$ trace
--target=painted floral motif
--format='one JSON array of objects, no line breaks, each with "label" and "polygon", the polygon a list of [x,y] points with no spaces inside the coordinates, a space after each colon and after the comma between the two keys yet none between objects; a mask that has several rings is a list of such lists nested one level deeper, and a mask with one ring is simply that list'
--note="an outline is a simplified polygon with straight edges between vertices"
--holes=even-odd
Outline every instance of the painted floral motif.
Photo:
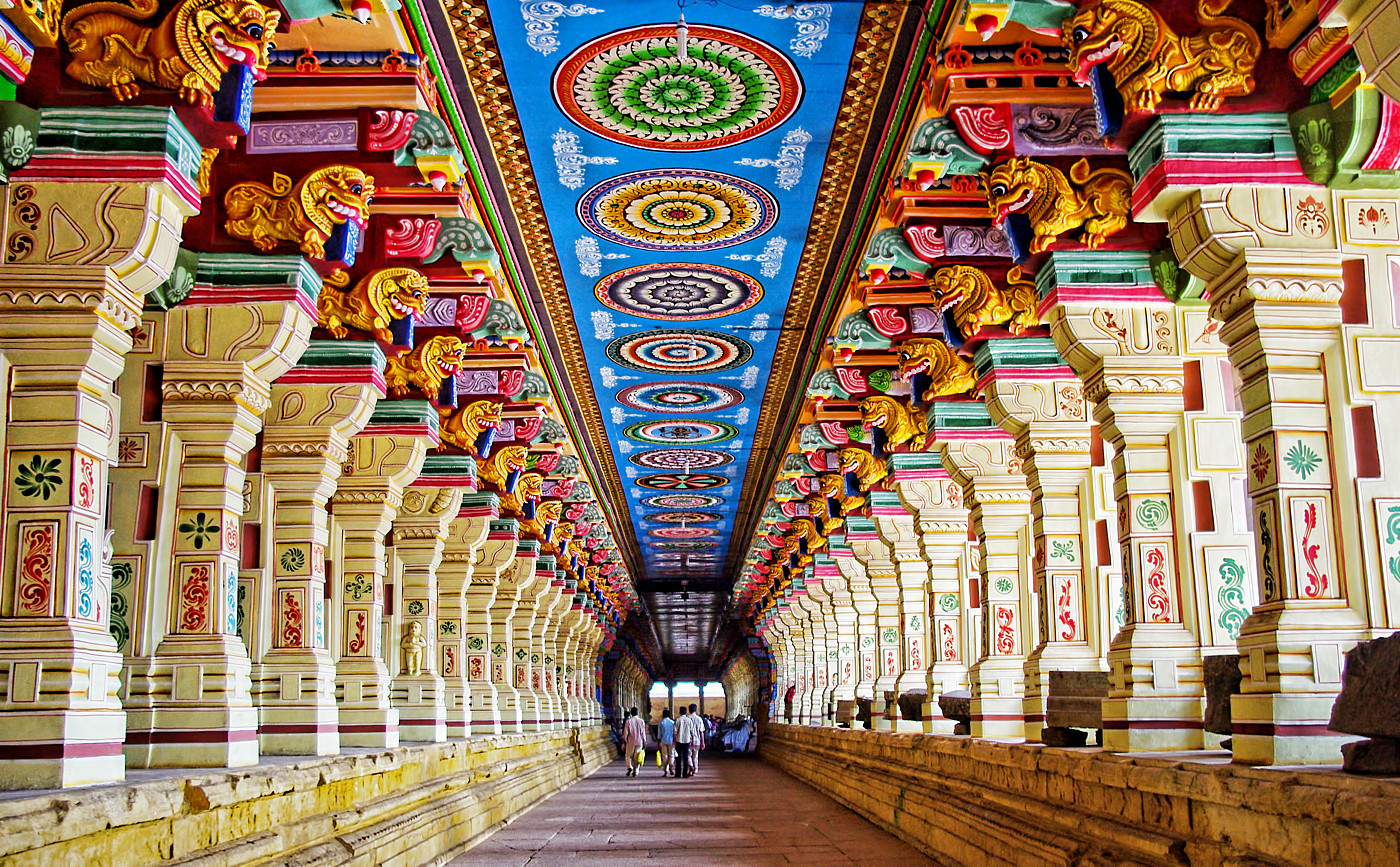
[{"label": "painted floral motif", "polygon": [[1014,609],[1010,606],[997,606],[995,611],[996,631],[996,649],[999,654],[1007,655],[1015,652],[1016,647],[1014,623],[1015,617]]},{"label": "painted floral motif", "polygon": [[734,164],[762,168],[773,167],[777,168],[776,185],[785,190],[792,190],[799,182],[804,170],[806,148],[813,140],[813,136],[800,126],[785,134],[781,147],[776,158],[743,158]]},{"label": "painted floral motif", "polygon": [[1172,607],[1165,569],[1166,561],[1166,552],[1161,546],[1154,546],[1146,551],[1144,556],[1149,568],[1149,573],[1146,578],[1147,590],[1146,604],[1150,622],[1172,622]]},{"label": "painted floral motif", "polygon": [[356,574],[353,579],[346,584],[345,589],[347,596],[357,601],[362,600],[373,592],[373,584],[362,574]]},{"label": "painted floral motif", "polygon": [[101,621],[101,613],[94,600],[95,581],[94,564],[94,553],[91,540],[85,536],[79,540],[78,551],[77,600],[76,609],[77,617]]},{"label": "painted floral motif", "polygon": [[1075,557],[1075,544],[1073,540],[1064,541],[1052,540],[1051,545],[1050,559],[1060,559],[1069,561],[1073,561]]},{"label": "painted floral motif", "polygon": [[1077,624],[1074,617],[1073,590],[1073,579],[1063,579],[1060,585],[1056,606],[1059,613],[1057,619],[1060,625],[1059,634],[1059,639],[1063,641],[1074,640],[1077,634]]},{"label": "painted floral motif", "polygon": [[599,14],[602,10],[590,7],[582,3],[563,3],[556,0],[521,0],[520,10],[524,23],[527,44],[542,55],[547,56],[559,48],[557,18]]},{"label": "painted floral motif", "polygon": [[1301,543],[1304,560],[1307,566],[1307,584],[1302,591],[1305,598],[1319,598],[1327,594],[1329,585],[1329,576],[1319,569],[1318,558],[1322,543],[1312,542],[1312,535],[1319,527],[1318,507],[1316,502],[1308,502],[1305,507],[1303,517],[1304,532]]},{"label": "painted floral motif", "polygon": [[995,587],[998,593],[1002,595],[1007,595],[1011,593],[1013,588],[1013,583],[1007,576],[1001,576],[996,581]]},{"label": "painted floral motif", "polygon": [[957,661],[957,655],[956,636],[952,623],[946,621],[942,623],[940,631],[941,635],[942,657],[944,661]]},{"label": "painted floral motif", "polygon": [[287,592],[283,598],[283,625],[281,636],[283,647],[301,647],[303,642],[303,613],[297,593]]},{"label": "painted floral motif", "polygon": [[22,496],[33,498],[37,497],[46,501],[63,485],[63,476],[60,470],[63,458],[57,457],[46,460],[41,454],[34,454],[28,463],[20,462],[17,468],[15,482]]},{"label": "painted floral motif", "polygon": [[1257,483],[1262,484],[1267,477],[1272,466],[1272,457],[1267,447],[1263,442],[1259,442],[1253,451],[1251,459],[1251,470]]},{"label": "painted floral motif", "polygon": [[1270,509],[1260,509],[1257,514],[1257,521],[1261,568],[1263,576],[1263,593],[1266,601],[1276,599],[1278,591],[1278,583],[1275,575],[1273,549],[1273,530],[1270,525]]},{"label": "painted floral motif", "polygon": [[1219,571],[1221,585],[1217,593],[1217,602],[1220,608],[1220,613],[1217,619],[1218,626],[1227,632],[1231,640],[1237,640],[1240,628],[1249,613],[1246,603],[1243,587],[1246,571],[1234,558],[1226,557],[1221,560]]},{"label": "painted floral motif", "polygon": [[458,631],[458,623],[453,620],[444,620],[439,623],[439,630],[441,635],[448,636],[455,636]]},{"label": "painted floral motif", "polygon": [[20,525],[18,564],[18,606],[20,614],[47,615],[51,613],[51,603],[56,565],[56,542],[58,527],[57,522],[25,522]]},{"label": "painted floral motif", "polygon": [[[768,239],[762,252],[758,254],[729,254],[726,258],[736,261],[755,261],[759,263],[761,276],[768,278],[776,277],[781,270],[787,242],[786,238],[778,235]],[[754,330],[767,327],[768,314],[756,314]],[[753,343],[761,342],[763,334],[760,330],[753,334]]]},{"label": "painted floral motif", "polygon": [[1284,461],[1292,471],[1305,481],[1321,464],[1321,457],[1312,449],[1300,440],[1294,443],[1284,456]]},{"label": "painted floral motif", "polygon": [[756,184],[735,176],[699,170],[641,171],[612,178],[590,189],[578,202],[578,216],[588,229],[604,239],[640,249],[666,251],[682,248],[692,251],[709,250],[739,244],[762,235],[777,221],[777,204],[771,195]]},{"label": "painted floral motif", "polygon": [[820,51],[829,30],[832,9],[830,3],[808,3],[796,4],[790,3],[786,5],[776,5],[766,4],[754,9],[755,13],[765,17],[777,19],[792,19],[797,27],[797,33],[790,42],[789,49],[798,56],[810,58]]},{"label": "painted floral motif", "polygon": [[[1392,505],[1388,507],[1386,521],[1386,542],[1387,546],[1393,546],[1400,541],[1400,505]],[[1400,583],[1400,551],[1389,557],[1386,563],[1387,569],[1391,577]]]},{"label": "painted floral motif", "polygon": [[954,593],[944,593],[939,596],[939,606],[941,611],[947,612],[951,612],[956,610],[958,606],[958,596]]},{"label": "painted floral motif", "polygon": [[1148,530],[1159,530],[1165,527],[1170,519],[1167,499],[1147,498],[1141,501],[1136,508],[1135,513],[1136,521]]},{"label": "painted floral motif", "polygon": [[282,554],[279,559],[279,564],[285,573],[298,573],[306,566],[306,557],[304,549],[300,547],[288,547]]},{"label": "painted floral motif", "polygon": [[471,636],[467,641],[467,646],[469,650],[478,651],[484,649],[485,644],[484,640],[479,636]]},{"label": "painted floral motif", "polygon": [[793,114],[801,99],[802,85],[790,60],[771,46],[736,31],[696,24],[689,26],[684,58],[678,56],[675,25],[647,25],[609,34],[582,46],[559,65],[553,79],[553,94],[562,112],[583,128],[611,141],[654,150],[690,150],[723,147],[759,136],[781,125]]},{"label": "painted floral motif", "polygon": [[211,517],[202,511],[195,513],[193,518],[181,522],[178,527],[179,532],[189,537],[194,548],[201,551],[208,541],[218,538],[221,532],[217,515]]},{"label": "painted floral motif", "polygon": [[741,272],[710,265],[687,263],[688,264],[643,265],[619,271],[599,281],[594,291],[600,301],[618,311],[652,319],[675,320],[706,319],[741,312],[756,304],[764,294],[758,281]]},{"label": "painted floral motif", "polygon": [[415,616],[423,614],[425,607],[424,603],[420,600],[412,600],[407,603],[407,610],[409,614]]},{"label": "painted floral motif", "polygon": [[639,371],[682,375],[726,371],[747,363],[753,355],[753,348],[741,338],[716,332],[684,329],[644,331],[615,339],[605,349],[608,358],[625,367]]},{"label": "painted floral motif", "polygon": [[127,588],[131,587],[134,580],[134,569],[132,563],[125,561],[113,562],[111,569],[112,583],[110,601],[109,631],[116,642],[119,650],[125,651],[130,635],[130,627],[128,621],[130,606],[126,596]]},{"label": "painted floral motif", "polygon": [[180,629],[184,632],[190,633],[202,631],[207,622],[207,607],[210,600],[210,591],[211,569],[208,565],[198,564],[187,568],[181,591],[181,606]]}]

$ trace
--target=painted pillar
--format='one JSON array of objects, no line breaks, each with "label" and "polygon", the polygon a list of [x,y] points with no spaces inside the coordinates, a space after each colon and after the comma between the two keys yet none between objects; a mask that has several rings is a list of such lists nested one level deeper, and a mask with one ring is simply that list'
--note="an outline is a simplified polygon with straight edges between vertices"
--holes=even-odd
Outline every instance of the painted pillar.
[{"label": "painted pillar", "polygon": [[483,638],[475,649],[470,648],[471,626],[467,594],[475,579],[474,566],[479,558],[485,559],[483,549],[492,521],[498,517],[498,503],[495,493],[479,492],[465,494],[455,519],[449,524],[446,544],[438,571],[438,665],[444,681],[447,734],[449,738],[466,737],[471,731],[473,682],[471,660],[475,656],[484,678],[488,643]]},{"label": "painted pillar", "polygon": [[853,607],[856,613],[855,628],[855,667],[856,681],[853,698],[873,698],[874,686],[879,670],[878,633],[876,627],[876,614],[877,604],[864,568],[847,542],[846,537],[832,535],[829,539],[829,547],[833,560],[847,581]]},{"label": "painted pillar", "polygon": [[[427,486],[441,475],[423,475],[406,491],[391,531],[395,556],[402,565],[399,592],[399,649],[390,648],[387,658],[394,659],[391,702],[399,712],[400,740],[437,743],[447,739],[445,682],[440,669],[438,645],[438,570],[445,547],[448,528],[461,508],[463,488]],[[414,658],[419,659],[415,674]]]},{"label": "painted pillar", "polygon": [[1039,642],[1028,656],[1025,669],[1025,736],[1029,742],[1039,742],[1045,723],[1050,671],[1101,671],[1104,643],[1099,627],[1098,595],[1086,584],[1090,545],[1095,538],[1092,525],[1091,430],[1081,381],[1062,360],[1051,338],[1028,337],[1011,340],[989,340],[978,346],[975,357],[981,393],[985,395],[989,416],[1016,439],[1016,449],[1030,488],[1034,542],[1033,575],[1039,621]]},{"label": "painted pillar", "polygon": [[[178,480],[166,485],[175,498],[174,527],[164,528],[172,546],[167,585],[152,581],[151,591],[166,593],[162,637],[153,656],[134,662],[128,676],[128,730],[125,751],[128,764],[137,767],[234,767],[258,761],[258,713],[251,700],[251,662],[237,631],[237,597],[246,456],[256,442],[270,398],[270,383],[291,369],[305,350],[316,321],[315,296],[321,281],[301,257],[203,255],[189,298],[166,314],[168,332],[161,387],[161,415],[171,439],[170,456],[178,462]],[[283,594],[283,606],[273,615],[278,631],[314,632],[314,600]],[[236,290],[240,304],[225,301]],[[161,606],[152,603],[148,609],[153,616]]]},{"label": "painted pillar", "polygon": [[1024,663],[1033,636],[1027,616],[1032,609],[1026,559],[1029,549],[1030,493],[1010,436],[993,424],[982,402],[935,402],[928,411],[930,436],[951,478],[962,486],[980,548],[982,612],[982,653],[969,670],[971,689],[971,735],[978,737],[1022,737],[1025,732],[1024,709]]},{"label": "painted pillar", "polygon": [[937,454],[909,453],[891,455],[891,485],[917,522],[921,555],[929,571],[927,598],[926,688],[928,692],[923,729],[926,733],[952,734],[954,721],[942,717],[937,698],[943,693],[968,688],[967,664],[963,649],[964,622],[958,562],[965,556],[969,513],[964,505],[962,488],[950,478]]},{"label": "painted pillar", "polygon": [[507,645],[502,626],[495,617],[495,607],[502,576],[512,571],[518,545],[519,524],[514,518],[502,517],[491,520],[466,592],[467,647],[467,676],[470,686],[470,734],[499,734],[502,730],[501,704],[498,689],[509,686],[507,675]]},{"label": "painted pillar", "polygon": [[539,543],[532,539],[520,539],[511,569],[501,575],[496,600],[492,608],[493,656],[492,676],[500,709],[502,732],[524,732],[531,708],[532,696],[529,690],[529,607],[537,577],[536,570],[539,558]]},{"label": "painted pillar", "polygon": [[350,440],[350,453],[331,503],[335,522],[342,534],[342,567],[335,596],[341,619],[332,626],[338,633],[337,692],[339,697],[341,742],[344,746],[391,747],[399,743],[399,712],[391,704],[391,676],[385,662],[383,649],[386,565],[385,539],[404,499],[404,491],[419,475],[428,449],[437,445],[438,414],[425,400],[381,401],[364,430]]},{"label": "painted pillar", "polygon": [[[200,207],[192,176],[200,148],[168,108],[46,109],[41,114],[34,155],[3,189],[5,213],[66,214],[82,244],[54,243],[49,219],[15,222],[9,231],[18,248],[0,266],[0,357],[7,387],[4,431],[7,489],[4,506],[5,555],[0,617],[0,787],[49,788],[123,780],[126,715],[117,696],[122,658],[108,626],[124,625],[111,615],[111,575],[100,561],[109,522],[104,476],[119,453],[113,387],[140,326],[144,295],[165,280],[175,262],[181,224]],[[80,122],[97,152],[74,151],[70,132]],[[140,139],[141,157],[131,160],[120,143]],[[112,183],[112,170],[124,165],[123,183]],[[50,144],[45,135],[66,133],[66,141]]]},{"label": "painted pillar", "polygon": [[841,702],[854,702],[856,691],[858,657],[856,651],[856,624],[857,614],[849,588],[849,583],[832,557],[827,554],[819,554],[814,559],[815,575],[820,580],[821,592],[827,597],[832,624],[829,628],[836,654],[835,663],[829,675],[831,686],[830,700],[833,713]]},{"label": "painted pillar", "polygon": [[875,522],[869,518],[847,517],[846,522],[846,539],[856,558],[864,568],[875,601],[876,677],[873,686],[872,725],[879,730],[895,730],[898,718],[896,685],[902,673],[900,597],[899,574],[889,547],[880,537]]},{"label": "painted pillar", "polygon": [[1126,622],[1109,646],[1110,689],[1103,707],[1104,745],[1109,750],[1192,749],[1202,747],[1203,681],[1199,641],[1184,613],[1188,605],[1182,593],[1195,587],[1182,567],[1179,543],[1182,514],[1177,495],[1171,438],[1182,422],[1184,374],[1172,309],[1152,280],[1146,254],[1130,252],[1100,253],[1054,253],[1036,275],[1042,313],[1059,351],[1083,382],[1103,439],[1112,445],[1118,539],[1122,553]]},{"label": "painted pillar", "polygon": [[269,628],[265,652],[255,659],[253,671],[254,697],[259,709],[259,749],[266,755],[337,755],[340,743],[335,688],[335,660],[326,647],[325,626],[336,614],[326,610],[326,562],[329,543],[328,500],[335,490],[351,437],[364,428],[384,391],[383,352],[375,342],[314,340],[293,369],[273,383],[263,436],[260,470],[272,494],[270,561],[261,576],[266,587],[248,594],[250,616],[299,609],[312,613],[311,628]]}]

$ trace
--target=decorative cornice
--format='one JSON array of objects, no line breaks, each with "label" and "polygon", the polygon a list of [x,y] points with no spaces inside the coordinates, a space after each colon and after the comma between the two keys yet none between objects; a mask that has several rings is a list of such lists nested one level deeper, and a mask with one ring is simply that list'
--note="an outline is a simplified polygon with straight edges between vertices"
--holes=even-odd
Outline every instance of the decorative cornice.
[{"label": "decorative cornice", "polygon": [[165,379],[161,386],[162,400],[166,402],[215,401],[236,401],[251,411],[260,415],[265,412],[270,404],[269,386],[256,380],[179,380]]}]

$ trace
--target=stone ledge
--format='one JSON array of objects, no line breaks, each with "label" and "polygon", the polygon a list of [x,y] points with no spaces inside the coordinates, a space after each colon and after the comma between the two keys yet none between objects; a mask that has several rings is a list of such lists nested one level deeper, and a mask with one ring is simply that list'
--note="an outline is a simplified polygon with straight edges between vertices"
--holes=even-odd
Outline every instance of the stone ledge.
[{"label": "stone ledge", "polygon": [[932,735],[888,733],[770,724],[760,741],[762,758],[833,797],[915,846],[953,862],[1031,864],[1088,862],[1210,865],[1242,863],[1400,865],[1400,780],[1356,778],[1336,771],[1259,768],[1216,762],[1053,748]]},{"label": "stone ledge", "polygon": [[0,801],[0,861],[8,865],[72,864],[135,865],[154,864],[241,865],[277,860],[321,864],[420,864],[457,849],[546,796],[612,760],[615,753],[605,726],[584,729],[482,737],[229,771],[198,771],[153,781],[118,784]]}]

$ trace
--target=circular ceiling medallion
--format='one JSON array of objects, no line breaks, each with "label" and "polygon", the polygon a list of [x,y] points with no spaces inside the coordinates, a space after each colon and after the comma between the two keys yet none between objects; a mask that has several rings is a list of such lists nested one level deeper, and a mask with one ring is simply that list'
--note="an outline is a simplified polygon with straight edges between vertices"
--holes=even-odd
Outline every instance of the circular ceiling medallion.
[{"label": "circular ceiling medallion", "polygon": [[657,508],[694,509],[721,506],[726,502],[723,498],[710,494],[688,493],[659,495],[646,497],[641,500],[641,505]]},{"label": "circular ceiling medallion", "polygon": [[643,487],[662,490],[700,490],[718,487],[728,484],[728,479],[718,475],[699,473],[665,473],[642,477],[637,480],[637,484]]},{"label": "circular ceiling medallion", "polygon": [[631,369],[649,372],[688,374],[725,371],[739,366],[749,361],[753,354],[752,346],[740,338],[719,332],[684,329],[646,331],[618,338],[607,344],[606,355],[614,362]]},{"label": "circular ceiling medallion", "polygon": [[618,401],[631,408],[654,412],[707,412],[735,406],[743,401],[743,395],[737,390],[723,386],[700,383],[673,382],[669,383],[646,383],[629,387],[617,393]]},{"label": "circular ceiling medallion", "polygon": [[678,58],[675,24],[658,24],[630,28],[605,35],[584,45],[563,60],[555,70],[552,85],[554,98],[563,113],[583,128],[613,142],[654,150],[700,150],[724,147],[759,136],[786,122],[801,102],[803,87],[795,66],[782,52],[763,42],[733,30],[697,24],[689,25],[685,58]]},{"label": "circular ceiling medallion", "polygon": [[710,538],[717,535],[718,531],[712,528],[694,527],[663,527],[650,530],[648,534],[653,537],[667,539],[697,539]]},{"label": "circular ceiling medallion", "polygon": [[718,543],[714,541],[700,540],[671,540],[651,543],[652,547],[660,550],[683,551],[710,550],[718,547]]},{"label": "circular ceiling medallion", "polygon": [[732,175],[695,169],[664,169],[630,173],[606,180],[586,192],[578,202],[578,216],[586,228],[607,240],[645,250],[668,251],[680,248],[695,251],[710,250],[743,243],[767,232],[777,219],[777,203],[771,195],[756,184]]},{"label": "circular ceiling medallion", "polygon": [[712,444],[735,437],[739,432],[737,428],[726,423],[707,421],[669,420],[634,424],[624,429],[624,435],[635,441],[654,444],[669,445],[681,442],[698,445]]},{"label": "circular ceiling medallion", "polygon": [[674,470],[702,470],[718,468],[732,463],[734,456],[725,452],[701,449],[672,449],[651,450],[633,455],[628,459],[635,465],[651,469]]},{"label": "circular ceiling medallion", "polygon": [[678,511],[644,515],[643,521],[666,523],[698,523],[717,522],[723,520],[723,516],[718,513],[695,511]]},{"label": "circular ceiling medallion", "polygon": [[693,320],[714,318],[744,311],[758,302],[763,296],[762,287],[757,280],[741,272],[722,267],[699,264],[643,265],[619,271],[604,278],[595,286],[595,293],[603,304],[616,310],[646,318],[669,320]]}]

